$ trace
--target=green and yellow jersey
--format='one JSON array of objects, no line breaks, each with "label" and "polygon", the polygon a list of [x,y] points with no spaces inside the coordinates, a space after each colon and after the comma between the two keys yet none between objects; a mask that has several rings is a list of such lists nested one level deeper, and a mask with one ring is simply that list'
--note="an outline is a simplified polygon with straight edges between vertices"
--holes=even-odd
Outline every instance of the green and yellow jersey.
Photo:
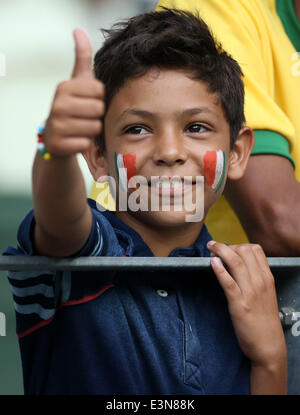
[{"label": "green and yellow jersey", "polygon": [[[295,168],[295,176],[300,182],[300,114],[299,110],[300,76],[300,46],[300,23],[296,15],[292,0],[160,0],[156,9],[159,10],[159,6],[187,10],[194,13],[198,11],[203,20],[207,23],[215,37],[232,57],[238,61],[244,73],[245,93],[245,105],[246,123],[254,130],[256,143],[252,154],[274,154],[283,156],[289,159]],[[214,239],[229,243],[242,243],[247,241],[247,237],[241,226],[237,217],[223,195],[218,202],[212,207],[206,220],[206,224]],[[99,190],[94,184],[90,197],[96,200],[99,195]],[[114,209],[114,201],[109,197],[105,207],[109,209]]]}]

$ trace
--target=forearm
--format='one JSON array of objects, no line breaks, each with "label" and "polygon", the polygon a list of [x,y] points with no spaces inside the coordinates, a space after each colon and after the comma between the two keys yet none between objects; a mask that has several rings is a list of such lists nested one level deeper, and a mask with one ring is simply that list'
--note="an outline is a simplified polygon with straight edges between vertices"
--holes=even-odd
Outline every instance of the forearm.
[{"label": "forearm", "polygon": [[[237,214],[250,242],[260,244],[263,248],[267,256],[271,257],[282,256],[292,257],[300,255],[300,214],[298,210],[299,203],[294,199],[299,196],[296,194],[286,196],[286,205],[284,201],[280,202],[257,198],[256,201],[248,199],[248,202],[241,201],[231,196],[229,199],[231,205]],[[300,185],[299,187],[299,195],[300,193]],[[248,198],[245,195],[245,200]]]},{"label": "forearm", "polygon": [[300,199],[300,183],[296,180],[292,166],[289,160],[283,157],[272,155],[258,155],[251,157],[244,177],[238,181],[229,181],[226,186],[226,197],[239,218],[242,225],[246,232],[250,242],[260,244],[263,248],[267,256],[300,256],[300,215],[299,211]]},{"label": "forearm", "polygon": [[250,389],[251,395],[279,395],[286,394],[287,390],[287,366],[286,359],[284,357],[272,365],[261,366],[257,366],[253,364],[251,368]]},{"label": "forearm", "polygon": [[72,232],[72,226],[82,220],[87,211],[86,192],[84,180],[78,163],[76,155],[65,157],[52,157],[50,161],[45,161],[41,155],[37,153],[34,161],[32,182],[33,188],[33,202],[36,222],[45,233],[54,238],[64,238]]}]

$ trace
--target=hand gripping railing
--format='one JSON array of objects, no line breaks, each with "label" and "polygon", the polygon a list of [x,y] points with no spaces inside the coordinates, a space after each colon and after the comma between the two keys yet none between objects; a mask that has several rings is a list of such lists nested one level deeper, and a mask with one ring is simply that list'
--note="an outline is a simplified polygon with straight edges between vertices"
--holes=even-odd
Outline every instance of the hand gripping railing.
[{"label": "hand gripping railing", "polygon": [[[0,256],[0,270],[9,270],[20,271],[24,270],[77,271],[90,271],[87,275],[92,276],[91,271],[107,270],[126,271],[152,271],[155,279],[156,271],[183,271],[185,280],[189,278],[189,271],[201,271],[212,272],[210,264],[210,258],[192,257],[92,257],[67,258],[53,258],[38,256]],[[276,288],[279,310],[279,315],[284,329],[288,353],[288,394],[300,394],[300,258],[268,258],[268,262],[275,279]]]}]

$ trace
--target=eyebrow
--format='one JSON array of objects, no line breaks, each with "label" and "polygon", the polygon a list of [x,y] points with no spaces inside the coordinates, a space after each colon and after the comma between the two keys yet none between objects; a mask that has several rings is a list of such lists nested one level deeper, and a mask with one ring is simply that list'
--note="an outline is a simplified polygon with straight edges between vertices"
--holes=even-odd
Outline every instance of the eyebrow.
[{"label": "eyebrow", "polygon": [[121,116],[118,118],[121,119],[126,115],[135,115],[144,117],[149,118],[153,117],[156,114],[149,111],[132,108],[133,109],[126,109],[126,110],[122,112]]},{"label": "eyebrow", "polygon": [[[218,117],[218,114],[209,108],[204,106],[200,106],[202,107],[198,107],[187,109],[177,114],[179,116],[189,116],[198,114],[202,113],[206,113],[215,116],[213,117]],[[153,118],[156,114],[156,113],[145,110],[136,109],[134,108],[124,110],[119,118],[120,121],[125,115],[134,115],[143,117],[148,118]]]}]

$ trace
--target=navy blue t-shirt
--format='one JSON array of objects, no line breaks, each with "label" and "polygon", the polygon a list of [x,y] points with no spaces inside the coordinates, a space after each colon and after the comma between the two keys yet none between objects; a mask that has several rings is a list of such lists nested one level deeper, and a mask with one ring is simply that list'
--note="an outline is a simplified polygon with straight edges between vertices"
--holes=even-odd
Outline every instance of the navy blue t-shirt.
[{"label": "navy blue t-shirt", "polygon": [[[25,394],[249,394],[250,362],[243,354],[237,341],[231,321],[225,296],[213,273],[189,272],[188,276],[180,272],[154,271],[118,272],[114,275],[110,272],[53,272],[45,271],[8,272],[8,276],[12,288],[22,362]],[[150,257],[154,255],[138,233],[109,211],[99,212],[94,201],[88,199],[93,215],[93,224],[89,239],[77,256],[127,256]],[[4,254],[13,255],[35,255],[32,234],[34,223],[34,214],[31,210],[21,224],[18,231],[18,249],[8,247]],[[211,256],[205,245],[211,238],[204,225],[200,234],[191,248],[175,248],[169,256],[180,257]]]}]

